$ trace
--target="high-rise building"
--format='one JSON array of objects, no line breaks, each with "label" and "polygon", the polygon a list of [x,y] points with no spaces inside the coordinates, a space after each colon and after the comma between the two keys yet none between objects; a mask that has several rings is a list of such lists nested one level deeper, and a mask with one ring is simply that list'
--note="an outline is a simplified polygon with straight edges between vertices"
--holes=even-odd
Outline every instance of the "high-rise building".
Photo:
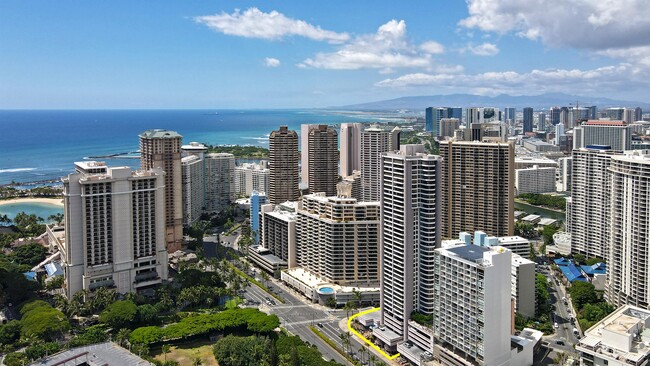
[{"label": "high-rise building", "polygon": [[635,115],[635,111],[634,109],[626,108],[625,107],[623,117],[623,121],[629,124],[635,122],[635,118],[634,120]]},{"label": "high-rise building", "polygon": [[[501,247],[488,247],[473,245],[460,245],[453,247],[435,249],[433,263],[434,293],[432,298],[434,302],[433,328],[438,339],[437,345],[440,362],[444,365],[472,364],[477,365],[510,365],[511,353],[511,280],[512,252]],[[459,356],[466,360],[466,363],[458,363]]]},{"label": "high-rise building", "polygon": [[636,107],[634,110],[634,121],[642,121],[643,119],[643,115],[642,110],[640,107]]},{"label": "high-rise building", "polygon": [[190,155],[181,158],[182,182],[183,223],[184,226],[188,227],[195,223],[202,214],[205,200],[204,179],[204,160],[196,155]]},{"label": "high-rise building", "polygon": [[75,162],[75,172],[63,179],[64,190],[65,240],[57,240],[56,245],[60,252],[65,275],[65,289],[68,299],[81,290],[93,290],[101,286],[115,287],[118,293],[128,293],[158,284],[167,279],[167,251],[165,239],[165,184],[162,170],[133,171],[128,167],[109,168],[102,162]]},{"label": "high-rise building", "polygon": [[560,191],[567,192],[571,190],[572,172],[573,157],[566,157],[558,159],[559,169],[559,173]]},{"label": "high-rise building", "polygon": [[182,136],[174,131],[159,129],[148,130],[139,135],[140,140],[141,160],[141,170],[148,170],[159,168],[165,172],[164,178],[165,194],[164,202],[165,212],[165,240],[167,249],[170,253],[175,251],[181,249],[182,241],[183,208],[182,203],[182,183],[181,150]]},{"label": "high-rise building", "polygon": [[543,112],[539,112],[538,117],[537,131],[544,131],[546,128],[546,114]]},{"label": "high-rise building", "polygon": [[568,227],[570,227],[572,252],[581,254],[588,258],[596,257],[606,259],[608,251],[607,246],[609,238],[610,229],[608,225],[610,181],[608,173],[612,156],[617,153],[611,151],[581,148],[573,151],[570,215],[567,215]]},{"label": "high-rise building", "polygon": [[362,201],[380,201],[380,195],[381,157],[383,153],[399,149],[399,138],[400,130],[397,126],[391,131],[387,131],[375,126],[364,129],[361,135],[361,189]]},{"label": "high-rise building", "polygon": [[569,124],[569,108],[567,107],[561,107],[560,110],[560,124],[563,124],[566,128]]},{"label": "high-rise building", "polygon": [[507,107],[505,108],[504,109],[504,117],[503,122],[505,122],[509,124],[510,125],[514,125],[516,121],[516,109],[512,107]]},{"label": "high-rise building", "polygon": [[379,264],[378,266],[380,207],[379,202],[366,202],[358,203],[356,199],[350,197],[351,191],[345,183],[339,183],[340,193],[336,196],[327,198],[323,192],[303,196],[302,206],[298,211],[297,226],[297,264],[310,272],[330,282],[344,286],[377,286],[379,282]]},{"label": "high-rise building", "polygon": [[556,146],[560,146],[563,139],[562,138],[566,136],[564,131],[565,131],[564,125],[563,124],[559,124],[555,126],[555,144]]},{"label": "high-rise building", "polygon": [[235,167],[234,172],[235,176],[234,180],[235,184],[235,194],[237,195],[250,196],[253,191],[268,193],[269,185],[269,174],[268,163],[266,160],[262,160],[258,163],[244,163]]},{"label": "high-rise building", "polygon": [[456,118],[443,118],[440,122],[440,138],[441,140],[447,137],[453,137],[455,132],[460,126],[460,120]]},{"label": "high-rise building", "polygon": [[611,150],[622,151],[632,149],[631,139],[633,127],[622,121],[614,121],[590,120],[574,128],[573,144],[574,148],[580,148],[592,146],[609,146]]},{"label": "high-rise building", "polygon": [[425,314],[434,314],[434,250],[440,246],[440,157],[426,154],[423,145],[402,145],[399,151],[385,153],[382,157],[381,193],[381,263],[381,322],[386,328],[376,328],[372,333],[389,348],[395,348],[398,342],[408,337],[408,324],[412,311],[416,310]]},{"label": "high-rise building", "polygon": [[529,107],[527,107],[523,109],[523,131],[524,133],[533,131],[533,108]]},{"label": "high-rise building", "polygon": [[621,121],[624,119],[625,109],[626,108],[617,107],[613,107],[615,108],[608,108],[604,111],[607,117],[611,120]]},{"label": "high-rise building", "polygon": [[301,152],[301,172],[303,185],[307,185],[311,193],[325,192],[327,196],[332,196],[336,194],[336,186],[339,176],[338,163],[339,165],[338,136],[335,129],[326,125],[302,125],[301,132]]},{"label": "high-rise building", "polygon": [[[599,258],[607,258],[607,276],[606,295],[608,302],[620,306],[626,304],[646,308],[650,305],[650,249],[648,242],[650,235],[650,204],[648,200],[650,192],[650,150],[636,150],[622,155],[612,156],[609,168],[611,182],[608,208],[609,220],[605,221],[605,231],[609,231],[609,246],[606,257]],[[576,210],[576,203],[572,208]]]},{"label": "high-rise building", "polygon": [[554,126],[560,123],[560,119],[561,109],[560,107],[552,107],[549,112],[550,112],[549,117],[551,124]]},{"label": "high-rise building", "polygon": [[448,118],[457,118],[460,122],[462,119],[462,109],[457,107],[430,107],[425,109],[425,131],[431,132],[434,137],[441,137],[441,120]]},{"label": "high-rise building", "polygon": [[261,245],[281,260],[287,263],[289,269],[297,266],[296,253],[297,230],[296,226],[297,218],[297,212],[301,202],[285,202],[277,205],[271,204],[262,205],[260,211],[260,231]]},{"label": "high-rise building", "polygon": [[262,205],[266,204],[266,194],[256,191],[252,191],[250,198],[250,216],[249,218],[252,237],[257,245],[260,241],[260,213]]},{"label": "high-rise building", "polygon": [[588,120],[589,119],[597,119],[597,106],[591,106],[586,108],[590,109],[589,110]]},{"label": "high-rise building", "polygon": [[487,107],[471,107],[466,109],[465,125],[470,126],[475,123],[482,123],[495,122],[500,121],[500,112],[497,108]]},{"label": "high-rise building", "polygon": [[556,168],[550,167],[544,167],[534,166],[530,168],[518,169],[515,170],[515,184],[516,194],[519,195],[527,193],[544,193],[555,192]]},{"label": "high-rise building", "polygon": [[206,180],[205,201],[205,210],[208,212],[219,212],[225,210],[235,199],[235,191],[234,176],[235,162],[234,155],[229,153],[210,153],[205,155],[205,176]]},{"label": "high-rise building", "polygon": [[360,170],[361,162],[361,134],[363,130],[363,125],[360,123],[342,123],[340,129],[340,176],[343,177],[351,176],[355,170]]},{"label": "high-rise building", "polygon": [[514,235],[514,145],[510,143],[451,141],[441,141],[440,146],[440,154],[443,159],[441,176],[442,180],[441,204],[442,210],[442,238],[454,238],[461,232],[483,231],[493,236],[503,236]]},{"label": "high-rise building", "polygon": [[269,191],[267,195],[268,201],[273,204],[279,204],[288,201],[294,201],[298,200],[300,194],[299,189],[299,180],[298,161],[299,157],[298,148],[298,136],[296,132],[292,130],[288,130],[288,126],[281,126],[278,131],[273,131],[269,137]]}]

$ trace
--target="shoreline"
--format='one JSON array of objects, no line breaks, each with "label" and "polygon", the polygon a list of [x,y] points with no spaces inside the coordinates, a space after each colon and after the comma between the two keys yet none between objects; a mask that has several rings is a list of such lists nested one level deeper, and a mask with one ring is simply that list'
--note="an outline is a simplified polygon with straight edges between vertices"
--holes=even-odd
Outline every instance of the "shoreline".
[{"label": "shoreline", "polygon": [[0,206],[5,205],[16,204],[31,203],[35,203],[48,204],[63,207],[63,198],[51,198],[33,197],[35,198],[29,197],[22,197],[20,198],[15,198],[4,200],[0,200]]}]

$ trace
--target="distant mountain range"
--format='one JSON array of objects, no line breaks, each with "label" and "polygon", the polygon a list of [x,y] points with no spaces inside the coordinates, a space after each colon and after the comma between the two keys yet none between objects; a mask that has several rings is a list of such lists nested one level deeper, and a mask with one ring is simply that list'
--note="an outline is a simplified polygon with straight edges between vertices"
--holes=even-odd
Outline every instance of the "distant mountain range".
[{"label": "distant mountain range", "polygon": [[590,106],[595,105],[600,109],[610,107],[641,107],[644,111],[650,109],[650,103],[618,100],[601,97],[578,96],[559,93],[547,93],[535,96],[514,96],[503,94],[492,97],[479,95],[465,94],[459,94],[424,96],[410,96],[393,99],[344,106],[330,107],[334,109],[378,111],[390,111],[399,110],[422,111],[426,108],[439,106],[452,107],[466,107],[475,106],[494,107],[502,109],[506,107],[513,107],[519,109],[526,107],[532,107],[536,110],[547,109],[554,106],[573,106],[578,102],[580,106]]}]

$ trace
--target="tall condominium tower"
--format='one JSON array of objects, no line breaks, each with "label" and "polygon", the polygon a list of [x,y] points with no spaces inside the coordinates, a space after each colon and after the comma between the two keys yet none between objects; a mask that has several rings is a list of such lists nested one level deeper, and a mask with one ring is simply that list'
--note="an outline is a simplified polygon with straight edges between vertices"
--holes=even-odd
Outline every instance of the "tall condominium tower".
[{"label": "tall condominium tower", "polygon": [[[511,252],[501,247],[486,247],[474,245],[462,245],[448,248],[435,249],[433,270],[434,276],[434,317],[433,326],[438,339],[439,359],[443,365],[473,364],[478,365],[510,365],[511,349],[510,327],[511,321]],[[458,355],[472,362],[458,363]]]},{"label": "tall condominium tower", "polygon": [[397,127],[391,131],[386,131],[375,126],[363,130],[361,137],[361,192],[363,201],[380,201],[381,155],[386,152],[399,149],[399,139],[400,129]]},{"label": "tall condominium tower", "polygon": [[590,120],[574,128],[574,148],[579,148],[593,146],[597,145],[602,147],[609,146],[611,150],[623,151],[632,149],[631,138],[634,127],[622,121],[610,121]]},{"label": "tall condominium tower", "polygon": [[616,120],[620,121],[624,119],[625,109],[626,108],[615,107],[613,108],[607,108],[605,111],[607,117],[611,120]]},{"label": "tall condominium tower", "polygon": [[205,175],[206,179],[205,202],[205,210],[209,212],[219,212],[226,209],[235,199],[235,193],[234,176],[235,162],[234,155],[229,153],[210,153],[205,155]]},{"label": "tall condominium tower", "polygon": [[523,131],[524,133],[533,131],[533,108],[529,107],[527,107],[523,109]]},{"label": "tall condominium tower", "polygon": [[182,136],[174,131],[158,129],[148,130],[140,134],[141,166],[142,170],[148,170],[158,168],[162,169],[165,173],[164,177],[165,193],[164,205],[165,211],[165,240],[168,252],[174,252],[181,249],[182,239],[183,208],[182,203],[182,179],[181,156],[181,148]]},{"label": "tall condominium tower", "polygon": [[453,137],[455,132],[460,126],[460,120],[456,118],[443,118],[440,122],[440,138],[443,139],[447,137]]},{"label": "tall condominium tower", "polygon": [[460,232],[483,231],[493,236],[508,236],[514,233],[514,147],[512,143],[452,141],[441,141],[440,146],[440,154],[443,159],[441,176],[442,180],[441,204],[442,210],[442,238],[456,238]]},{"label": "tall condominium tower", "polygon": [[356,199],[350,197],[351,193],[350,187],[344,183],[340,183],[338,196],[326,197],[322,192],[303,196],[302,207],[298,210],[297,229],[297,264],[315,274],[337,284],[347,286],[377,286],[379,282],[379,268],[378,264],[380,207],[378,202],[368,202],[358,203]]},{"label": "tall condominium tower", "polygon": [[342,123],[340,127],[340,176],[343,177],[351,176],[355,170],[360,170],[361,162],[361,133],[363,130],[363,124],[359,123]]},{"label": "tall condominium tower", "polygon": [[560,122],[561,107],[552,107],[549,112],[549,117],[550,121],[553,126],[559,124]]},{"label": "tall condominium tower", "polygon": [[434,314],[434,250],[440,246],[440,157],[426,154],[423,145],[402,145],[399,151],[385,153],[382,157],[381,192],[381,245],[381,321],[389,332],[376,327],[373,334],[389,347],[395,347],[399,341],[408,339],[408,324],[412,310],[416,310],[425,314]]},{"label": "tall condominium tower", "polygon": [[183,226],[190,226],[196,222],[202,214],[205,201],[204,172],[204,160],[195,155],[190,155],[181,158],[182,182],[183,221]]},{"label": "tall condominium tower", "polygon": [[118,293],[128,293],[160,283],[167,278],[167,255],[165,239],[165,195],[163,170],[133,171],[127,167],[108,168],[103,162],[77,162],[75,166],[76,172],[63,179],[64,189],[65,241],[56,240],[65,270],[65,293],[70,299],[77,291],[94,289],[104,286],[115,287]]},{"label": "tall condominium tower", "polygon": [[268,200],[270,203],[277,204],[287,201],[297,201],[300,195],[299,190],[299,180],[298,161],[299,157],[298,148],[298,136],[296,132],[292,130],[288,130],[287,126],[281,126],[279,130],[272,132],[269,137],[269,185]]},{"label": "tall condominium tower", "polygon": [[636,107],[634,110],[634,121],[642,121],[643,119],[643,115],[642,110],[640,107]]},{"label": "tall condominium tower", "polygon": [[544,112],[540,112],[538,115],[538,119],[537,130],[542,131],[544,131],[546,127],[546,115]]},{"label": "tall condominium tower", "polygon": [[606,259],[608,251],[608,244],[610,229],[608,225],[610,181],[608,170],[611,163],[611,159],[615,152],[603,150],[582,148],[573,151],[571,179],[571,201],[570,214],[566,216],[569,223],[571,238],[571,252],[581,254],[589,258],[596,257]]},{"label": "tall condominium tower", "polygon": [[429,107],[425,109],[425,131],[432,132],[433,137],[439,137],[441,133],[440,121],[445,118],[457,118],[459,121],[462,120],[462,109],[455,107]]},{"label": "tall condominium tower", "polygon": [[238,195],[250,196],[253,191],[268,193],[269,172],[267,160],[262,160],[259,164],[253,163],[244,163],[235,167],[235,176],[234,180],[235,184],[235,194]]},{"label": "tall condominium tower", "polygon": [[612,156],[609,170],[610,174],[611,194],[609,198],[609,212],[611,216],[606,226],[610,232],[607,262],[607,273],[606,296],[608,301],[618,306],[627,304],[647,308],[650,304],[650,248],[649,244],[650,232],[650,204],[648,200],[650,196],[650,150],[637,150],[624,155]]},{"label": "tall condominium tower", "polygon": [[500,121],[500,112],[497,108],[487,107],[471,107],[466,109],[465,125],[470,126],[475,123],[482,123],[495,122]]},{"label": "tall condominium tower", "polygon": [[338,167],[339,162],[338,141],[338,136],[335,129],[326,125],[302,125],[301,130],[301,169],[302,183],[307,185],[311,193],[325,192],[329,196],[336,195],[336,185],[338,181],[339,174]]},{"label": "tall condominium tower", "polygon": [[505,107],[504,110],[503,122],[506,122],[510,124],[510,125],[514,125],[516,118],[516,108],[510,107]]}]

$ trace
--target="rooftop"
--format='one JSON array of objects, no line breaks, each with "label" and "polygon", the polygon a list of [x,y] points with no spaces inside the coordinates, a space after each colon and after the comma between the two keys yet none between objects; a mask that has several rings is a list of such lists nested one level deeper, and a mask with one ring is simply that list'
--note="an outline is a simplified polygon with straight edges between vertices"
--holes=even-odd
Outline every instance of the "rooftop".
[{"label": "rooftop", "polygon": [[473,245],[463,245],[457,247],[446,249],[447,251],[452,253],[464,259],[472,261],[476,261],[483,258],[483,254],[490,251],[490,247],[485,247]]},{"label": "rooftop", "polygon": [[153,364],[131,353],[127,350],[113,343],[107,342],[82,347],[74,348],[54,355],[44,360],[39,361],[29,364],[32,366],[38,366],[72,365],[83,364],[78,362],[85,362],[86,365],[93,366],[120,366],[153,365]]},{"label": "rooftop", "polygon": [[625,126],[628,124],[627,123],[623,121],[619,121],[609,120],[610,121],[604,120],[590,120],[582,124],[584,125],[597,126]]},{"label": "rooftop", "polygon": [[168,130],[162,129],[152,129],[150,130],[144,131],[143,133],[139,135],[142,138],[171,138],[169,139],[176,138],[182,138],[182,136],[175,131]]}]

